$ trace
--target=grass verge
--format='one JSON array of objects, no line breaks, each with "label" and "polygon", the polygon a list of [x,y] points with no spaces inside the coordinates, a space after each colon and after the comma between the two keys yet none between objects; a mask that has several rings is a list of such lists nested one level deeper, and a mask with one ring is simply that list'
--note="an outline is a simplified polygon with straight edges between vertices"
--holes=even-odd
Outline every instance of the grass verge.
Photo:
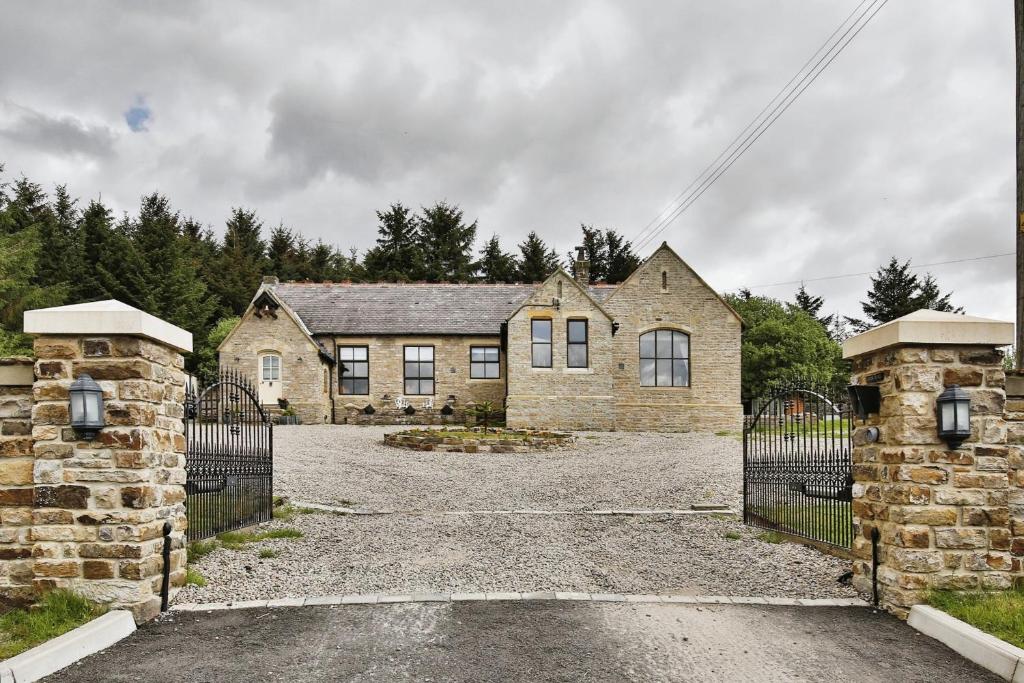
[{"label": "grass verge", "polygon": [[275,558],[279,556],[279,552],[269,548],[265,548],[260,550],[257,554],[259,558],[264,559],[271,559]]},{"label": "grass verge", "polygon": [[239,549],[248,544],[272,539],[293,538],[300,538],[304,535],[300,530],[290,528],[253,532],[234,531],[218,534],[216,538],[225,548],[235,550]]},{"label": "grass verge", "polygon": [[934,591],[928,594],[928,604],[947,613],[952,616],[1015,646],[1024,648],[1024,589],[1008,591],[974,592]]},{"label": "grass verge", "polygon": [[198,587],[203,587],[207,585],[205,577],[197,570],[190,566],[186,567],[186,584],[190,585],[194,585]]},{"label": "grass verge", "polygon": [[26,609],[16,609],[0,616],[0,659],[7,659],[80,626],[103,614],[105,609],[72,592],[63,590],[54,590],[48,592],[34,605]]}]

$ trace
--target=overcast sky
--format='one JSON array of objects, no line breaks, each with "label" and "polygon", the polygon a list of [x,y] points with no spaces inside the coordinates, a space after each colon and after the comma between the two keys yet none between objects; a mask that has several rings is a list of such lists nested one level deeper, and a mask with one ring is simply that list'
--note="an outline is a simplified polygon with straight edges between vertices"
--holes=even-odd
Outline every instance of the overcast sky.
[{"label": "overcast sky", "polygon": [[[48,187],[64,182],[80,198],[101,197],[118,212],[136,209],[140,196],[158,189],[181,210],[221,231],[231,206],[255,207],[268,227],[281,223],[343,247],[367,248],[376,236],[376,211],[397,200],[416,207],[446,198],[479,222],[481,240],[496,232],[510,249],[532,229],[564,253],[575,243],[581,221],[635,236],[721,151],[858,4],[857,0],[732,0],[620,2],[218,2],[22,2],[6,4],[0,24],[0,163]],[[892,0],[759,142],[657,240],[665,239],[718,290],[873,270],[891,255],[923,264],[1013,251],[1015,226],[1013,9],[1011,0]],[[1003,258],[930,268],[968,313],[1013,320],[1013,258]],[[807,283],[810,290],[826,296],[829,309],[858,315],[867,277]],[[794,285],[754,290],[789,299]]]}]

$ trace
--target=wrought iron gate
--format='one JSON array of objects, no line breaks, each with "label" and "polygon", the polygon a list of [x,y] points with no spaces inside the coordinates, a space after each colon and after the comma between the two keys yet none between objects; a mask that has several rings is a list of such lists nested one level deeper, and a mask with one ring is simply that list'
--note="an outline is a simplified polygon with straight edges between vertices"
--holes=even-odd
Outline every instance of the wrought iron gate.
[{"label": "wrought iron gate", "polygon": [[845,548],[851,547],[853,530],[851,510],[852,470],[852,416],[844,401],[830,390],[799,382],[772,389],[762,400],[754,402],[756,413],[746,419],[744,431],[744,522],[750,525],[778,531]]},{"label": "wrought iron gate", "polygon": [[271,519],[273,506],[272,487],[272,423],[260,404],[255,386],[246,378],[235,370],[220,370],[218,381],[202,389],[187,388],[185,406],[186,468],[186,504],[189,542]]}]

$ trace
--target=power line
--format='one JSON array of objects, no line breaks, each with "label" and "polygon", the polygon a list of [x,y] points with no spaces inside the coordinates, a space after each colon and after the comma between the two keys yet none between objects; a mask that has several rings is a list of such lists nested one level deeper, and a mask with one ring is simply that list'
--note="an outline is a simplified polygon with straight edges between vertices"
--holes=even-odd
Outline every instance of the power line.
[{"label": "power line", "polygon": [[788,91],[790,87],[820,53],[831,44],[832,40],[847,23],[869,0],[861,0],[860,4],[843,20],[821,45],[815,53],[811,55],[791,78],[759,112],[754,116],[744,129],[737,134],[732,140],[706,168],[682,191],[656,216],[633,238],[634,242],[640,240],[648,230],[663,218],[688,192],[692,188],[710,171],[714,168],[737,142],[745,134],[761,119],[762,115]]},{"label": "power line", "polygon": [[720,162],[710,176],[706,178],[692,190],[682,204],[659,222],[654,231],[635,243],[635,248],[641,249],[655,238],[686,210],[730,168],[788,109],[800,96],[842,52],[884,6],[889,0],[872,0],[873,4],[868,6],[846,30],[841,36],[800,80],[795,88],[776,104],[766,119],[762,121],[744,138],[739,147],[727,155],[726,159]]},{"label": "power line", "polygon": [[[755,289],[807,283],[873,275],[876,271],[867,271],[865,272],[853,273],[813,278],[804,278],[797,280],[750,286],[748,289]],[[916,265],[911,265],[909,269],[915,269],[968,262],[978,261],[1011,256],[1015,256],[1016,252],[1005,253],[960,259]]]}]

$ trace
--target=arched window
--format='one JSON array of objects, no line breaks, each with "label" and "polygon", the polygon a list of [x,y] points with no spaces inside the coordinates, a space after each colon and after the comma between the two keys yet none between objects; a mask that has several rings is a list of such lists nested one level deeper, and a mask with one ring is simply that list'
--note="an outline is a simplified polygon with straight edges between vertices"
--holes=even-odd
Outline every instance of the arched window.
[{"label": "arched window", "polygon": [[690,385],[689,358],[689,335],[675,330],[659,329],[640,335],[639,343],[640,386],[661,387],[685,387]]}]

